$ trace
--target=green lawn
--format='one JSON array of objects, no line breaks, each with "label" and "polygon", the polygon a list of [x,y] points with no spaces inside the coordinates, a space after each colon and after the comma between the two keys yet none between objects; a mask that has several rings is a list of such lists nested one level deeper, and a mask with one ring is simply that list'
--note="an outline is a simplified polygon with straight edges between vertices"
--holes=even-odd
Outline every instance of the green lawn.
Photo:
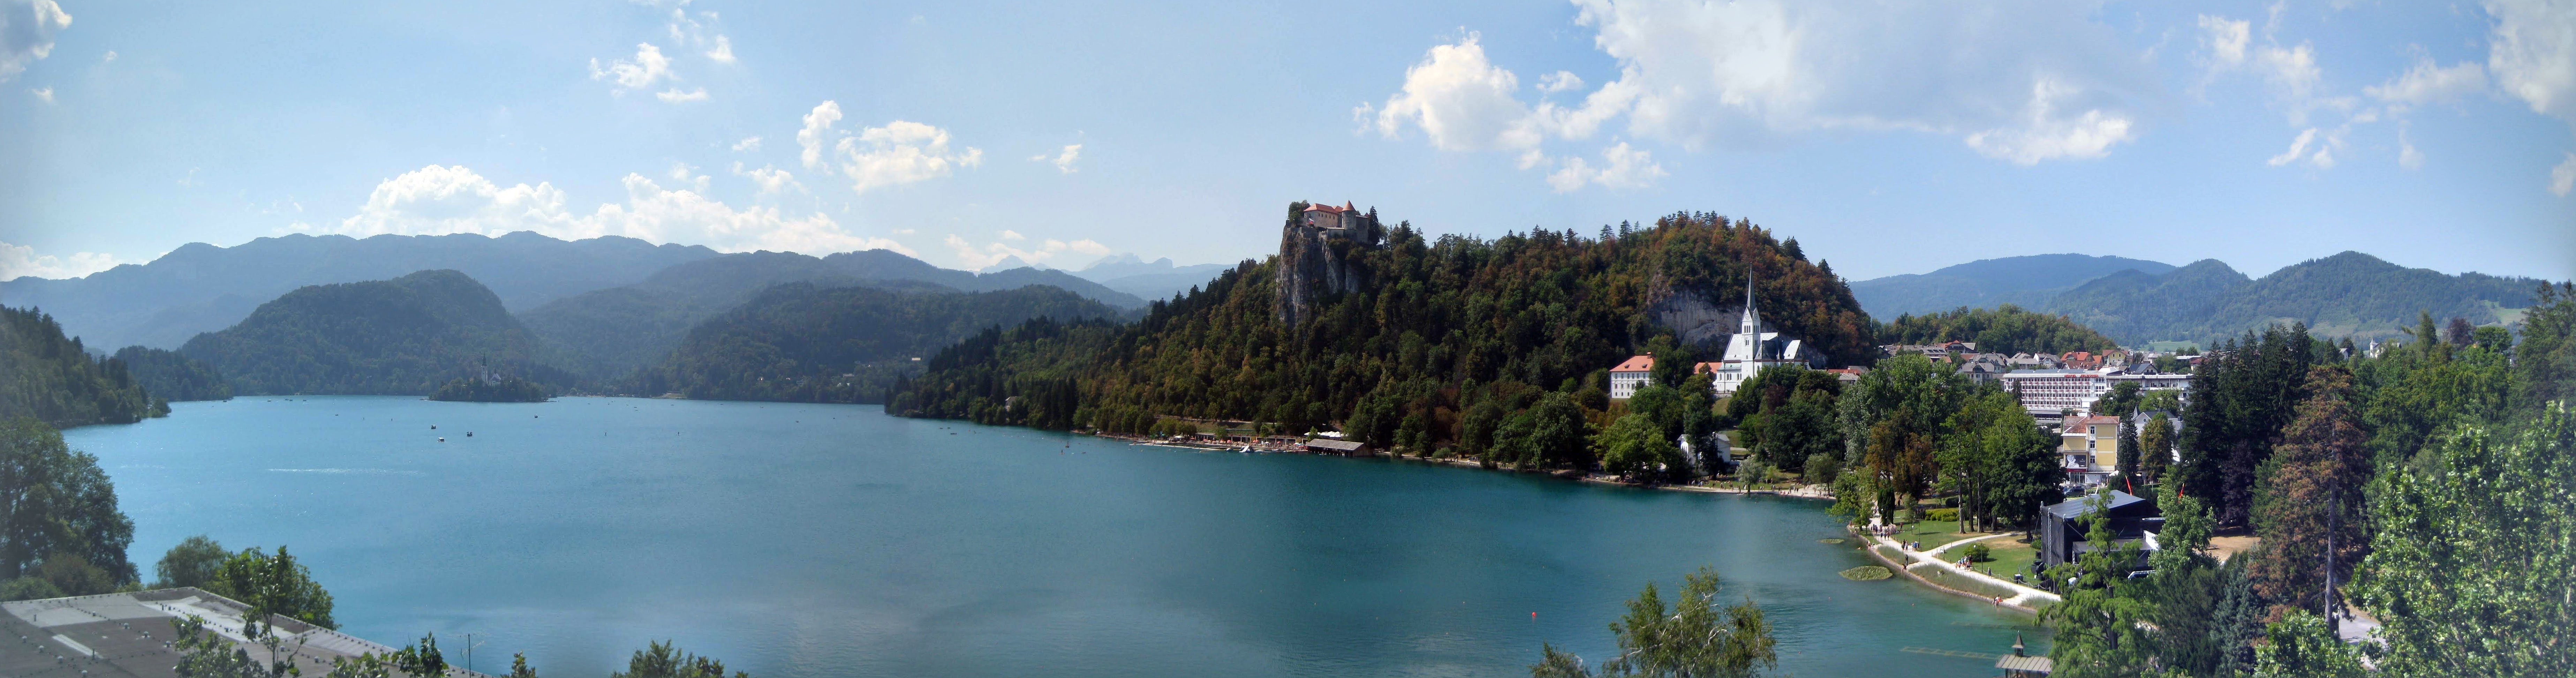
[{"label": "green lawn", "polygon": [[1992,573],[2000,579],[2010,580],[2013,573],[2028,573],[2027,567],[2038,557],[2035,548],[2032,544],[2021,543],[2016,537],[2006,537],[1979,542],[1986,545],[1991,549],[1995,560],[1978,564],[1979,569]]},{"label": "green lawn", "polygon": [[1958,532],[1959,523],[1955,521],[1933,521],[1927,520],[1903,526],[1905,527],[1892,537],[1900,542],[1915,541],[1921,542],[1923,550],[1930,550],[1952,542],[1982,535],[1986,533],[1963,534]]},{"label": "green lawn", "polygon": [[2020,594],[2016,590],[1988,583],[1968,577],[1955,575],[1930,564],[1922,564],[1908,569],[1917,575],[1943,587],[1988,597],[2001,596],[2007,598]]}]

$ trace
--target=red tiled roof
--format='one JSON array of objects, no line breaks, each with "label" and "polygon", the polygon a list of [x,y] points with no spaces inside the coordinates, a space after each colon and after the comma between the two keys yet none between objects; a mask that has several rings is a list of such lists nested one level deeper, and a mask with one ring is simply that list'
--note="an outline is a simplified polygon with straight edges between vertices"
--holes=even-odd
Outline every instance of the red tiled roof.
[{"label": "red tiled roof", "polygon": [[1339,213],[1350,210],[1346,207],[1341,207],[1324,204],[1315,204],[1309,206],[1306,211],[1320,211],[1330,213]]},{"label": "red tiled roof", "polygon": [[1638,355],[1632,357],[1612,368],[1611,372],[1641,372],[1651,370],[1654,358],[1650,355]]}]

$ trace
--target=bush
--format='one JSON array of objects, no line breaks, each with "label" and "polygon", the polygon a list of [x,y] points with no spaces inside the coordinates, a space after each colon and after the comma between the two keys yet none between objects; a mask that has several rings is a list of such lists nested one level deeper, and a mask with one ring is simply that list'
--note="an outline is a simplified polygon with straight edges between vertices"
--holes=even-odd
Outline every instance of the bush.
[{"label": "bush", "polygon": [[1958,518],[1958,510],[1954,508],[1938,508],[1927,511],[1924,515],[1924,520],[1939,521],[1956,521]]},{"label": "bush", "polygon": [[1994,560],[1991,549],[1985,543],[1974,543],[1963,547],[1965,557],[1972,562],[1990,562]]},{"label": "bush", "polygon": [[1838,573],[1845,578],[1856,581],[1871,581],[1888,579],[1892,577],[1892,572],[1881,566],[1870,565],[1872,566],[1861,566],[1844,570]]},{"label": "bush", "polygon": [[1842,459],[1837,455],[1826,453],[1818,453],[1809,456],[1805,462],[1803,476],[1806,483],[1831,485],[1839,474]]}]

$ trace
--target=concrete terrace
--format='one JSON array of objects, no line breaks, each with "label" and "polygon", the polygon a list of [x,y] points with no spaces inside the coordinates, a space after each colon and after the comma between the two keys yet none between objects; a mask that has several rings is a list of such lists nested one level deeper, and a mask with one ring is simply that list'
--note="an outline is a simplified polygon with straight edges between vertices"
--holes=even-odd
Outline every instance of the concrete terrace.
[{"label": "concrete terrace", "polygon": [[[0,675],[14,678],[93,677],[174,678],[179,653],[170,646],[177,636],[172,622],[192,615],[204,619],[208,630],[250,653],[254,659],[266,660],[269,650],[241,633],[248,605],[191,587],[148,591],[0,603],[0,669]],[[328,674],[333,659],[391,653],[394,648],[274,615],[269,620],[283,640],[279,651],[292,654],[292,661],[307,677]],[[448,675],[463,678],[486,678],[482,674],[452,669]]]}]

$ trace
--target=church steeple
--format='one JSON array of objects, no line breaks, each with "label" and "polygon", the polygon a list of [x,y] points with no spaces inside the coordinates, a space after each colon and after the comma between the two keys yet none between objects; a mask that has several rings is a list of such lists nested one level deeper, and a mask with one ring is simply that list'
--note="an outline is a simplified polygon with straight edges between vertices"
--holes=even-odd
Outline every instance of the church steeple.
[{"label": "church steeple", "polygon": [[1748,269],[1745,305],[1741,318],[1739,331],[1750,348],[1749,359],[1761,360],[1760,320],[1754,306],[1754,291],[1752,275]]}]

